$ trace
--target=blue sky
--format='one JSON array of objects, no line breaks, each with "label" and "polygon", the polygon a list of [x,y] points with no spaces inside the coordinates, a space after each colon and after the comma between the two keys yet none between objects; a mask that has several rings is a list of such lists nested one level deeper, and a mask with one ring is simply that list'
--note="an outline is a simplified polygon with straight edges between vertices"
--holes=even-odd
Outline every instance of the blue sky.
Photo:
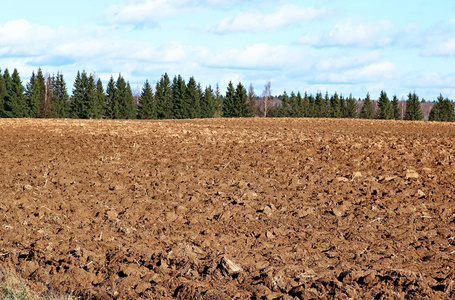
[{"label": "blue sky", "polygon": [[400,98],[413,91],[427,100],[434,100],[440,94],[455,100],[455,0],[441,0],[428,1],[310,0],[305,1],[233,0],[100,0],[54,1],[18,0],[2,2],[0,14],[0,70],[18,68],[24,82],[40,67],[45,73],[64,73],[70,94],[77,70],[94,73],[105,82],[121,73],[138,92],[147,78],[153,84],[166,72],[171,76],[179,73],[187,80],[191,75],[204,86],[218,84],[223,92],[231,79],[235,83],[241,81],[247,88],[252,82],[257,95],[261,94],[265,84],[270,79],[273,94],[295,91],[340,93],[364,98],[368,91],[376,99],[381,90]]}]

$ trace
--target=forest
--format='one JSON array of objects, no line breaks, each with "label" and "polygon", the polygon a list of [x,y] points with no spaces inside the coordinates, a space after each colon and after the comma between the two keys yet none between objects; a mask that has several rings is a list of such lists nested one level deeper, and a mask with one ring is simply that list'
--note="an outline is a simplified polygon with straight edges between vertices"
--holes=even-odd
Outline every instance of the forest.
[{"label": "forest", "polygon": [[[248,89],[240,82],[236,85],[229,81],[225,95],[221,94],[219,86],[213,87],[209,85],[204,88],[192,77],[186,82],[181,75],[175,75],[172,80],[167,73],[161,76],[154,87],[146,80],[140,92],[134,95],[130,84],[120,73],[116,80],[112,75],[105,88],[101,80],[94,75],[83,71],[77,73],[70,96],[63,74],[59,72],[55,75],[43,74],[41,69],[32,72],[29,82],[24,86],[16,68],[11,75],[8,69],[0,70],[0,118],[42,118],[111,119],[185,119],[223,117],[230,118],[259,116],[264,117],[350,118],[378,119],[393,120],[424,120],[421,102],[417,93],[409,93],[405,104],[401,106],[396,94],[390,99],[386,92],[381,91],[378,101],[373,101],[368,92],[364,99],[356,99],[351,96],[346,97],[336,92],[332,95],[319,93],[313,94],[294,92],[289,94],[285,91],[277,97],[271,96],[271,82],[267,82],[261,95],[257,96],[251,83]],[[440,95],[433,104],[427,120],[453,122],[455,118],[453,101]]]}]

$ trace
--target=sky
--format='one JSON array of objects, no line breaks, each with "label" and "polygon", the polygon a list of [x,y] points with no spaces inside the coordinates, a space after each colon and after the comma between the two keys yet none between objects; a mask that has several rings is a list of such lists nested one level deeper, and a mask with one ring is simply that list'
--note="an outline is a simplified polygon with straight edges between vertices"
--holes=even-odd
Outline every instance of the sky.
[{"label": "sky", "polygon": [[119,73],[131,84],[135,93],[139,92],[146,80],[153,84],[166,72],[172,78],[180,73],[186,81],[192,76],[203,86],[218,84],[223,93],[228,82],[241,83],[247,88],[252,84],[257,95],[261,95],[268,80],[274,95],[299,91],[314,94],[319,91],[363,98],[369,93],[373,99],[377,99],[381,90],[386,91],[390,98],[394,95],[404,99],[409,92],[416,92],[419,97],[431,101],[441,95],[455,100],[455,0],[397,0],[303,0],[299,1],[261,0],[92,0],[65,1],[58,0],[17,0],[2,2],[0,10],[0,70],[18,68],[24,85],[38,68],[49,74],[63,73],[70,95],[78,70],[93,74],[106,83],[112,75],[116,79]]}]

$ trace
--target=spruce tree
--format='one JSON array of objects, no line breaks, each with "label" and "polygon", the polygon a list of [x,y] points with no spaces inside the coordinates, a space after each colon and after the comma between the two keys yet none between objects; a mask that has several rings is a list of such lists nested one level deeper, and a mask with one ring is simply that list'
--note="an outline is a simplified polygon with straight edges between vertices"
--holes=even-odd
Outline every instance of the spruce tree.
[{"label": "spruce tree", "polygon": [[290,96],[288,100],[289,108],[289,116],[292,117],[298,117],[299,114],[298,109],[297,96],[294,92],[292,90]]},{"label": "spruce tree", "polygon": [[392,99],[391,104],[393,112],[393,119],[396,120],[400,120],[401,118],[401,114],[399,106],[399,102],[397,97],[395,94],[393,97],[393,101]]},{"label": "spruce tree", "polygon": [[179,75],[174,77],[173,82],[171,87],[172,93],[172,102],[173,106],[172,111],[173,118],[178,119],[186,119],[190,117],[190,109],[186,92],[187,88],[186,89],[186,84],[184,80],[181,75]]},{"label": "spruce tree", "polygon": [[352,94],[350,94],[350,95],[346,102],[346,117],[349,118],[357,118],[358,116],[358,104],[356,100],[352,97]]},{"label": "spruce tree", "polygon": [[380,94],[380,95],[378,103],[378,108],[377,115],[378,119],[383,119],[387,120],[395,118],[394,117],[394,113],[393,108],[390,102],[386,92],[382,90]]},{"label": "spruce tree", "polygon": [[405,120],[422,120],[423,118],[423,114],[422,112],[420,103],[419,98],[415,93],[409,93],[408,96],[408,100],[406,101],[406,105]]},{"label": "spruce tree", "polygon": [[124,106],[125,110],[124,117],[126,119],[136,119],[137,117],[137,108],[135,104],[134,96],[129,82],[127,82],[126,91],[126,96],[124,99]]},{"label": "spruce tree", "polygon": [[96,83],[95,90],[95,100],[94,98],[95,104],[93,117],[98,119],[101,118],[106,115],[106,96],[104,92],[104,88],[101,79],[98,79]]},{"label": "spruce tree", "polygon": [[99,117],[99,112],[98,101],[96,91],[96,86],[95,81],[93,75],[88,75],[84,70],[82,73],[78,72],[75,81],[73,90],[73,94],[71,98],[71,116],[74,118],[86,119]]},{"label": "spruce tree", "polygon": [[295,102],[296,104],[295,117],[300,118],[304,116],[303,113],[303,100],[300,92],[298,92],[296,96],[296,100]]},{"label": "spruce tree", "polygon": [[317,92],[315,99],[314,112],[313,118],[314,117],[319,118],[323,117],[324,107],[324,99],[321,92]]},{"label": "spruce tree", "polygon": [[308,101],[309,102],[308,111],[307,117],[315,117],[315,102],[316,100],[314,96],[310,94],[308,98],[309,98]]},{"label": "spruce tree", "polygon": [[329,116],[333,118],[341,118],[340,105],[340,99],[336,91],[335,93],[330,99],[330,114]]},{"label": "spruce tree", "polygon": [[1,69],[0,70],[0,118],[6,117],[5,116],[4,112],[5,108],[4,106],[4,102],[6,95],[6,89],[5,82]]},{"label": "spruce tree", "polygon": [[205,90],[201,99],[201,117],[204,118],[213,118],[215,115],[216,109],[215,98],[214,93],[210,85],[205,89]]},{"label": "spruce tree", "polygon": [[4,79],[5,83],[6,95],[4,103],[5,108],[4,111],[6,117],[13,118],[21,118],[27,116],[27,110],[25,97],[24,88],[17,69],[14,69],[12,76],[9,75],[8,69],[6,69],[4,73]]},{"label": "spruce tree", "polygon": [[286,91],[284,91],[282,96],[280,97],[281,99],[281,108],[279,109],[278,110],[277,116],[280,117],[289,117],[290,112],[289,103],[289,97]]},{"label": "spruce tree", "polygon": [[106,105],[105,103],[106,109],[106,117],[110,119],[119,119],[120,117],[120,104],[119,102],[118,95],[115,82],[113,76],[111,76],[106,88]]},{"label": "spruce tree", "polygon": [[118,118],[123,119],[135,119],[137,114],[136,109],[134,102],[134,97],[132,93],[131,87],[129,83],[128,84],[120,73],[115,86],[116,93],[116,97],[114,101],[118,102],[119,113]]},{"label": "spruce tree", "polygon": [[310,105],[310,99],[306,91],[303,98],[303,100],[302,115],[300,116],[305,117],[309,117]]},{"label": "spruce tree", "polygon": [[70,107],[69,102],[69,98],[65,81],[62,73],[57,73],[54,83],[54,104],[53,102],[54,117],[59,118],[68,118],[69,116]]},{"label": "spruce tree", "polygon": [[188,109],[188,118],[200,118],[200,94],[199,88],[195,81],[194,77],[190,77],[190,78],[186,87],[185,99],[186,105]]},{"label": "spruce tree", "polygon": [[367,95],[365,99],[364,100],[363,105],[361,109],[360,116],[360,118],[367,119],[373,119],[374,117],[374,111],[371,99],[369,93],[367,93]]},{"label": "spruce tree", "polygon": [[36,118],[39,116],[40,110],[40,101],[41,91],[40,82],[38,81],[34,71],[33,71],[29,82],[26,86],[25,92],[28,111],[27,115],[32,118]]},{"label": "spruce tree", "polygon": [[139,117],[141,119],[156,119],[157,117],[156,107],[155,103],[152,89],[148,81],[149,80],[146,80],[142,89],[141,95],[140,96]]},{"label": "spruce tree", "polygon": [[169,77],[167,73],[165,73],[156,84],[155,92],[155,96],[157,109],[157,115],[158,119],[169,119],[173,117],[173,113],[172,112],[173,108],[172,97],[172,92],[171,83]]},{"label": "spruce tree", "polygon": [[436,99],[439,101],[435,103],[429,115],[429,120],[432,121],[453,122],[455,119],[454,111],[454,107],[451,101],[447,98],[444,99],[444,98],[441,93],[440,96]]},{"label": "spruce tree", "polygon": [[237,106],[238,114],[236,117],[252,117],[253,113],[249,104],[246,90],[240,82],[239,83],[235,91],[235,105]]},{"label": "spruce tree", "polygon": [[228,118],[232,118],[237,117],[239,116],[239,112],[235,102],[235,90],[231,80],[228,85],[225,98],[224,98],[222,110],[223,112],[223,117]]}]

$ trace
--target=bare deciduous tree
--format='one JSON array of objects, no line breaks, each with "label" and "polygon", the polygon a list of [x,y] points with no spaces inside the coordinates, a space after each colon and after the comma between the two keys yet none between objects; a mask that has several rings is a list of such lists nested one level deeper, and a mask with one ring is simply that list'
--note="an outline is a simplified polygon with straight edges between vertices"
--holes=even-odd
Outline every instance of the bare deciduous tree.
[{"label": "bare deciduous tree", "polygon": [[271,95],[271,83],[269,79],[266,84],[262,95],[261,102],[261,106],[260,110],[263,116],[266,117],[267,117],[268,110],[270,109]]}]

